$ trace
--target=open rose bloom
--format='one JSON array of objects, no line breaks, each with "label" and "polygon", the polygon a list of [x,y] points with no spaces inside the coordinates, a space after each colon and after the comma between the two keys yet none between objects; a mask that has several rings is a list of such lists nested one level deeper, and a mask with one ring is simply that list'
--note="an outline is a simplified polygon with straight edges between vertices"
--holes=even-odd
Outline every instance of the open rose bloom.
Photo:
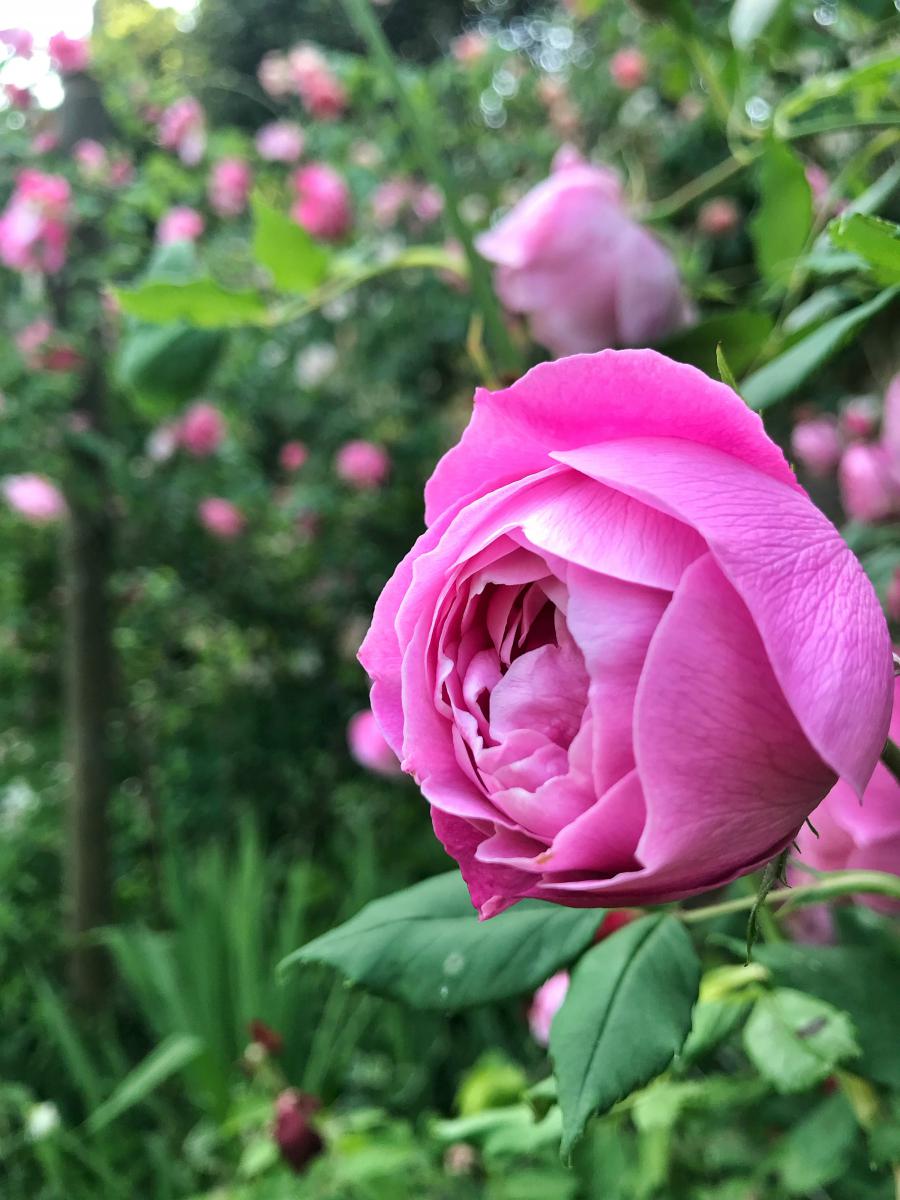
[{"label": "open rose bloom", "polygon": [[480,915],[488,918],[527,896],[575,906],[638,905],[674,900],[721,885],[780,853],[839,776],[861,795],[888,734],[893,669],[887,626],[870,583],[835,529],[809,500],[760,422],[731,390],[691,368],[645,350],[584,355],[538,366],[504,392],[478,392],[473,417],[460,442],[440,461],[426,489],[426,531],[386,585],[359,656],[374,681],[371,705],[388,741],[430,802],[436,834],[460,865]]}]

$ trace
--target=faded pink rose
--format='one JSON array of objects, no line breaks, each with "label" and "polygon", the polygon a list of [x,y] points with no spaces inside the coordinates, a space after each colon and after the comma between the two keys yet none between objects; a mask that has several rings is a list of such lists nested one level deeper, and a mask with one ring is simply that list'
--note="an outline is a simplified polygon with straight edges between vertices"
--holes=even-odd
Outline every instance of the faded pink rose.
[{"label": "faded pink rose", "polygon": [[[801,828],[796,839],[799,852],[796,861],[818,871],[851,870],[871,870],[900,875],[900,786],[885,764],[878,763],[861,799],[847,783],[839,781],[809,818],[818,836],[806,824]],[[889,736],[900,741],[900,678],[894,682],[894,707]],[[883,897],[868,896],[859,898],[879,911],[892,912],[900,911],[900,903]],[[809,876],[799,869],[792,872],[792,882],[809,882]]]},{"label": "faded pink rose", "polygon": [[263,126],[256,134],[255,143],[258,154],[265,160],[291,163],[299,159],[305,145],[305,137],[300,126],[291,121],[277,121]]},{"label": "faded pink rose", "polygon": [[711,198],[701,206],[697,218],[697,226],[700,231],[710,237],[723,237],[733,232],[738,228],[741,218],[740,210],[735,202],[730,197],[720,196]]},{"label": "faded pink rose", "polygon": [[305,464],[308,459],[309,453],[307,447],[301,442],[293,439],[282,446],[279,455],[279,463],[282,469],[291,473],[299,471]]},{"label": "faded pink rose", "polygon": [[249,165],[244,159],[236,157],[226,157],[214,164],[209,180],[208,195],[210,206],[218,216],[225,218],[238,216],[245,210],[252,180],[252,175]]},{"label": "faded pink rose", "polygon": [[346,108],[347,100],[345,89],[319,50],[310,44],[300,44],[288,54],[288,66],[292,76],[294,87],[304,107],[312,117],[322,120],[333,120],[339,117]]},{"label": "faded pink rose", "polygon": [[565,1000],[570,982],[569,971],[562,970],[550,977],[534,994],[528,1013],[528,1025],[533,1038],[539,1045],[545,1047],[549,1044],[552,1022]]},{"label": "faded pink rose", "polygon": [[893,661],[886,623],[870,582],[836,530],[811,502],[757,416],[725,385],[647,349],[586,355],[540,365],[503,392],[478,391],[471,425],[438,465],[426,488],[426,530],[383,591],[359,657],[373,680],[372,708],[388,741],[431,805],[435,832],[460,867],[482,917],[491,917],[526,896],[577,906],[640,905],[667,901],[709,890],[763,864],[791,843],[804,819],[841,776],[861,794],[878,761],[890,718]]},{"label": "faded pink rose", "polygon": [[203,527],[214,536],[222,540],[235,540],[243,531],[246,524],[246,518],[239,508],[229,500],[219,497],[207,497],[198,504],[198,516]]},{"label": "faded pink rose", "polygon": [[293,75],[286,57],[276,52],[270,52],[263,57],[257,69],[257,74],[260,84],[267,93],[274,98],[282,98],[288,95],[293,89]]},{"label": "faded pink rose", "polygon": [[837,467],[842,453],[842,441],[836,420],[827,414],[799,421],[794,427],[791,437],[791,451],[794,458],[814,477],[825,477]]},{"label": "faded pink rose", "polygon": [[610,61],[610,73],[614,83],[621,90],[631,91],[641,86],[646,81],[648,73],[648,63],[643,53],[634,47],[625,47],[616,52]]},{"label": "faded pink rose", "polygon": [[372,712],[368,709],[356,713],[350,720],[347,727],[347,739],[352,757],[363,767],[377,773],[390,776],[400,773],[400,767],[397,757],[386,741]]},{"label": "faded pink rose", "polygon": [[33,35],[29,30],[22,28],[8,28],[0,31],[0,44],[4,45],[10,49],[14,56],[25,59],[31,59],[33,51]]},{"label": "faded pink rose", "polygon": [[189,95],[179,99],[165,109],[159,117],[157,129],[157,134],[161,146],[165,149],[173,150],[185,165],[196,166],[201,160],[205,152],[207,138],[205,113],[199,101]]},{"label": "faded pink rose", "polygon": [[351,200],[345,180],[332,168],[325,163],[314,163],[296,170],[293,179],[296,200],[291,210],[294,220],[315,237],[328,241],[341,240],[349,230],[352,220]]},{"label": "faded pink rose", "polygon": [[25,169],[18,174],[14,191],[0,218],[0,261],[10,268],[21,271],[33,270],[50,274],[58,272],[65,264],[69,232],[68,227],[71,193],[69,184],[63,177],[44,173],[34,169]]},{"label": "faded pink rose", "polygon": [[48,49],[52,65],[62,74],[76,73],[86,70],[90,61],[90,43],[88,38],[71,38],[60,31],[49,38]]},{"label": "faded pink rose", "polygon": [[390,461],[387,451],[381,446],[365,440],[353,440],[343,445],[336,454],[335,465],[336,473],[341,480],[360,490],[376,489],[386,479],[390,469]]},{"label": "faded pink rose", "polygon": [[892,457],[885,445],[857,443],[848,447],[841,459],[838,474],[842,503],[848,516],[862,522],[875,522],[891,516],[900,506],[900,489]]},{"label": "faded pink rose", "polygon": [[194,457],[206,457],[214,453],[223,442],[227,431],[227,424],[221,411],[210,403],[201,401],[190,406],[182,418],[178,428],[179,443]]},{"label": "faded pink rose", "polygon": [[495,285],[501,301],[511,312],[529,315],[534,338],[558,355],[595,350],[615,345],[646,345],[687,324],[691,314],[675,263],[666,247],[630,217],[624,208],[618,177],[606,168],[583,165],[562,168],[531,190],[496,226],[476,239],[479,252],[496,265]]},{"label": "faded pink rose", "polygon": [[31,473],[6,477],[2,482],[2,490],[7,503],[24,518],[34,524],[46,524],[60,520],[65,514],[67,510],[66,502],[59,488],[43,475]]},{"label": "faded pink rose", "polygon": [[171,244],[177,242],[192,242],[198,239],[204,232],[205,224],[203,217],[197,210],[186,206],[177,206],[168,210],[160,220],[157,227],[156,236],[158,242],[163,245]]}]

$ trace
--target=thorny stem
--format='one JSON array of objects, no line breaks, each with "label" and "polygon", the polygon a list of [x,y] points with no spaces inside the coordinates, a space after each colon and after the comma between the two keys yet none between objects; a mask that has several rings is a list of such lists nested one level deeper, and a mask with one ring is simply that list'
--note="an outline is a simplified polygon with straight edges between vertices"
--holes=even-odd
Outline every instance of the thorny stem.
[{"label": "thorny stem", "polygon": [[[830,873],[811,884],[770,891],[763,902],[768,906],[783,904],[791,909],[855,894],[877,894],[900,900],[900,877],[888,873],[872,871],[843,871]],[[757,896],[745,896],[736,899],[694,909],[679,910],[676,914],[683,922],[692,924],[752,909],[757,900]],[[900,755],[900,749],[894,746],[895,751]]]}]

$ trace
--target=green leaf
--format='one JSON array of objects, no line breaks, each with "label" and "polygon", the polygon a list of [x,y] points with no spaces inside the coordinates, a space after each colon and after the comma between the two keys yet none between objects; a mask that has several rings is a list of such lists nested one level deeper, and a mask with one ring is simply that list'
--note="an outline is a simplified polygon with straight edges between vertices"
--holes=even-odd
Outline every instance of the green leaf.
[{"label": "green leaf", "polygon": [[728,362],[721,343],[718,343],[716,347],[716,359],[718,372],[721,380],[736,393],[740,394],[732,369]]},{"label": "green leaf", "polygon": [[740,377],[753,363],[774,328],[772,318],[766,313],[748,310],[739,310],[714,315],[667,339],[660,348],[663,352],[679,361],[694,365],[715,379],[718,373],[717,348],[720,344],[736,377]]},{"label": "green leaf", "polygon": [[690,1029],[691,1013],[699,989],[700,965],[686,929],[675,917],[655,914],[635,921],[590,950],[575,968],[568,994],[552,1025],[550,1046],[564,1122],[563,1153],[568,1154],[592,1114],[606,1112],[617,1102],[662,1072],[682,1047]]},{"label": "green leaf", "polygon": [[189,399],[200,391],[217,363],[225,342],[225,335],[220,331],[195,329],[181,324],[165,325],[144,325],[135,323],[123,338],[116,362],[116,374],[121,383],[136,395],[145,416],[154,420],[164,417],[171,406]]},{"label": "green leaf", "polygon": [[268,309],[261,295],[253,289],[234,291],[224,288],[209,277],[185,282],[148,282],[134,289],[118,289],[117,295],[125,312],[140,319],[155,323],[183,322],[194,327],[210,329],[251,325],[265,325],[268,321]]},{"label": "green leaf", "polygon": [[729,30],[734,47],[739,50],[746,50],[764,31],[781,7],[783,0],[734,0],[729,16]]},{"label": "green leaf", "polygon": [[757,264],[763,277],[771,283],[785,284],[797,260],[803,252],[812,226],[812,198],[803,163],[792,149],[783,143],[771,141],[762,153],[757,173],[761,201],[750,222],[750,230],[754,245]]},{"label": "green leaf", "polygon": [[282,969],[300,961],[332,964],[354,983],[417,1008],[449,1011],[499,1000],[533,989],[561,967],[573,961],[590,942],[604,914],[599,910],[580,911],[535,901],[525,901],[486,922],[478,921],[462,877],[455,870],[371,903],[348,922],[305,945],[282,961]]},{"label": "green leaf", "polygon": [[828,1077],[839,1063],[860,1053],[851,1021],[845,1013],[816,998],[792,989],[778,988],[759,998],[744,1029],[744,1049],[758,1070],[779,1092],[788,1093],[806,1090]]},{"label": "green leaf", "polygon": [[814,372],[851,340],[855,333],[875,315],[887,307],[900,291],[897,286],[881,292],[870,300],[826,322],[742,382],[742,395],[752,409],[763,409],[789,396]]},{"label": "green leaf", "polygon": [[276,287],[281,291],[293,294],[304,294],[314,289],[328,277],[331,256],[327,248],[313,239],[301,226],[269,205],[258,196],[254,196],[252,203],[254,221],[253,238],[253,253],[257,262],[269,271]]},{"label": "green leaf", "polygon": [[783,134],[786,130],[789,120],[819,103],[852,92],[869,85],[894,78],[900,71],[900,55],[893,53],[883,57],[874,59],[848,70],[813,75],[800,87],[786,97],[778,106],[775,112],[773,123],[776,130]]},{"label": "green leaf", "polygon": [[870,265],[879,282],[890,285],[900,282],[900,226],[877,217],[857,213],[846,217],[839,217],[828,225],[828,233],[833,243],[839,248],[854,253]]},{"label": "green leaf", "polygon": [[789,1131],[779,1143],[773,1157],[773,1163],[780,1177],[782,1185],[790,1195],[809,1196],[844,1176],[859,1135],[859,1130],[852,1108],[844,1095],[839,1092],[822,1102]]},{"label": "green leaf", "polygon": [[900,1041],[897,1037],[896,1007],[900,989],[900,958],[883,950],[857,946],[808,946],[786,943],[757,946],[755,953],[756,960],[770,969],[777,983],[804,991],[848,1013],[854,1024],[861,1052],[860,1058],[854,1062],[854,1071],[876,1082],[900,1090]]},{"label": "green leaf", "polygon": [[98,1132],[131,1108],[145,1100],[154,1090],[196,1058],[202,1052],[203,1044],[197,1036],[186,1034],[172,1034],[152,1050],[120,1083],[109,1098],[90,1115],[86,1123],[88,1129],[94,1133]]}]

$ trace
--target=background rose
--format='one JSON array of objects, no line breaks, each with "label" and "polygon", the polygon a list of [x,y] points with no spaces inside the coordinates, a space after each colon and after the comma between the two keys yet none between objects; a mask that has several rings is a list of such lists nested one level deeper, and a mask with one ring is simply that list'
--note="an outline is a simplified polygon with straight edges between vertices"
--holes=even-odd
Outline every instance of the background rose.
[{"label": "background rose", "polygon": [[527,895],[573,905],[653,903],[707,890],[767,861],[791,841],[802,822],[840,776],[860,793],[870,778],[887,733],[891,698],[891,655],[887,628],[871,586],[838,534],[806,496],[759,420],[731,390],[649,350],[578,357],[537,367],[506,391],[477,393],[475,413],[459,444],[441,460],[426,489],[426,531],[382,593],[360,657],[375,682],[371,704],[387,738],[430,802],[436,834],[459,862],[476,906],[488,917]]},{"label": "background rose", "polygon": [[574,163],[568,155],[549,178],[536,186],[495,227],[477,239],[478,250],[497,266],[494,286],[508,310],[529,315],[533,337],[559,355],[622,345],[645,345],[686,324],[690,313],[675,263],[665,246],[630,217],[623,206],[620,184],[614,172],[606,168]]}]

